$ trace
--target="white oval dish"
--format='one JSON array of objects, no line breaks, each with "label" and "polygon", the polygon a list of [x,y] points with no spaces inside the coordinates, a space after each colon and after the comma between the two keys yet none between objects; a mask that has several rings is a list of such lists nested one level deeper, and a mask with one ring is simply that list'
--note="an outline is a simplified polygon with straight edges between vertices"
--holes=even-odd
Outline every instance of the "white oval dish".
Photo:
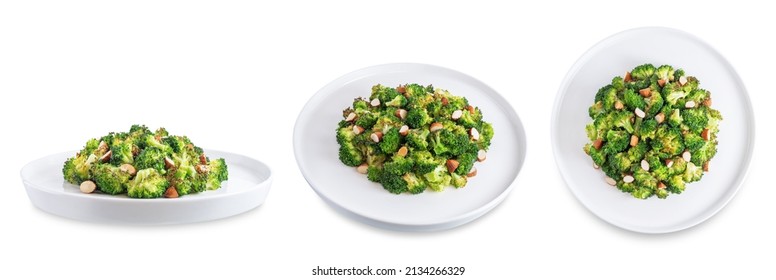
[{"label": "white oval dish", "polygon": [[52,155],[33,161],[22,168],[21,176],[29,198],[36,207],[48,213],[73,219],[94,222],[152,225],[189,223],[206,221],[224,218],[245,212],[257,207],[264,202],[268,194],[272,180],[271,169],[263,163],[245,156],[225,152],[206,150],[206,154],[212,158],[224,158],[228,166],[229,180],[222,183],[222,187],[217,190],[188,195],[173,199],[138,199],[130,198],[125,195],[111,195],[99,193],[86,194],[80,192],[79,187],[64,181],[61,170],[66,159],[75,155],[76,151]]},{"label": "white oval dish", "polygon": [[[296,159],[302,173],[315,192],[333,208],[349,217],[371,225],[393,230],[412,231],[428,231],[448,229],[467,223],[485,214],[501,202],[508,195],[525,159],[526,147],[525,133],[519,118],[507,101],[495,91],[480,81],[456,71],[431,65],[402,63],[381,65],[361,69],[338,78],[318,91],[303,108],[296,122],[293,141]],[[338,145],[335,132],[343,109],[350,106],[354,98],[368,96],[373,85],[377,84],[396,85],[408,83],[429,84],[448,90],[453,94],[466,97],[471,104],[482,109],[484,119],[493,125],[495,134],[486,161],[475,164],[479,174],[470,180],[464,188],[456,189],[450,187],[442,192],[427,191],[416,195],[405,194],[397,195],[389,193],[380,184],[371,182],[354,168],[343,165],[338,158]]]},{"label": "white oval dish", "polygon": [[[751,102],[741,79],[726,59],[709,45],[692,35],[682,31],[666,28],[650,27],[628,30],[614,35],[601,41],[585,53],[573,66],[560,87],[553,111],[551,133],[555,160],[567,186],[582,204],[598,217],[611,224],[632,231],[646,233],[664,233],[677,231],[694,226],[710,218],[720,210],[733,198],[746,176],[753,152],[755,128]],[[684,69],[687,74],[699,78],[701,87],[712,92],[713,107],[721,112],[724,119],[720,124],[718,152],[710,163],[710,171],[705,174],[701,181],[689,184],[683,194],[671,195],[663,201],[654,197],[646,200],[638,200],[606,184],[603,172],[593,168],[592,160],[581,149],[588,142],[584,126],[593,120],[588,116],[588,107],[592,104],[597,90],[608,83],[616,76],[624,76],[625,72],[645,63],[651,63],[657,66],[665,64]]]}]

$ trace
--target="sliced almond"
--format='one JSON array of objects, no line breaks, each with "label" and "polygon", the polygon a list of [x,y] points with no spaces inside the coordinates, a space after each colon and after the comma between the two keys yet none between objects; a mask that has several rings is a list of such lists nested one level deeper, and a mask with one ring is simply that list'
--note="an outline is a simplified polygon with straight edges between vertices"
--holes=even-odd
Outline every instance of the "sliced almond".
[{"label": "sliced almond", "polygon": [[600,138],[597,139],[593,141],[593,146],[596,150],[600,150],[602,146],[603,142],[604,141]]},{"label": "sliced almond", "polygon": [[407,135],[409,131],[409,127],[406,125],[402,125],[404,126],[400,127],[399,132],[401,136],[405,136]]},{"label": "sliced almond", "polygon": [[651,89],[649,88],[646,88],[639,90],[639,92],[641,96],[646,98],[651,97]]},{"label": "sliced almond", "polygon": [[379,143],[383,136],[383,133],[378,131],[379,132],[375,132],[370,135],[370,138],[373,142],[378,143]]},{"label": "sliced almond", "polygon": [[704,163],[703,162],[702,168],[704,172],[708,172],[709,170],[709,161],[708,161]]},{"label": "sliced almond", "polygon": [[165,165],[166,169],[171,169],[175,167],[175,165],[171,158],[165,157],[164,160]]},{"label": "sliced almond", "polygon": [[702,138],[703,139],[707,141],[710,140],[710,134],[709,129],[703,129],[700,135]]},{"label": "sliced almond", "polygon": [[473,177],[477,175],[477,171],[476,167],[472,167],[472,168],[469,173],[467,173],[466,177]]},{"label": "sliced almond", "polygon": [[353,128],[353,132],[357,135],[359,135],[365,131],[365,129],[357,125],[354,125]]},{"label": "sliced almond", "polygon": [[375,107],[379,106],[381,104],[379,99],[377,98],[371,100],[370,104]]},{"label": "sliced almond", "polygon": [[458,167],[459,166],[459,162],[456,160],[452,159],[448,159],[446,162],[446,166],[449,172],[449,173],[453,173]]},{"label": "sliced almond", "polygon": [[209,168],[208,165],[202,164],[200,164],[195,166],[195,170],[200,174],[208,173],[209,172]]},{"label": "sliced almond", "polygon": [[663,182],[659,182],[658,184],[658,188],[661,189],[665,189],[666,187],[666,186]]},{"label": "sliced almond", "polygon": [[470,105],[469,104],[466,108],[469,112],[471,114],[475,114],[475,107],[474,107]]},{"label": "sliced almond", "polygon": [[621,101],[617,100],[614,104],[615,109],[620,110],[624,108],[624,104]]},{"label": "sliced almond", "polygon": [[464,113],[460,110],[456,110],[452,113],[451,117],[453,120],[457,120],[461,118],[462,117],[462,113]]},{"label": "sliced almond", "polygon": [[641,168],[646,171],[649,171],[650,167],[648,162],[646,160],[642,160],[640,164],[641,164]]},{"label": "sliced almond", "polygon": [[95,191],[96,189],[96,184],[93,182],[89,180],[82,182],[79,187],[80,191],[84,193],[91,193]]},{"label": "sliced almond", "polygon": [[686,102],[685,105],[686,108],[693,108],[697,105],[696,104],[693,100],[690,100]]},{"label": "sliced almond", "polygon": [[601,167],[594,162],[593,165],[594,169],[598,169]]},{"label": "sliced almond", "polygon": [[102,141],[100,141],[98,145],[98,149],[96,149],[102,153],[103,153],[107,152],[109,149],[109,147],[106,142]]},{"label": "sliced almond", "polygon": [[397,109],[395,112],[395,116],[403,120],[406,118],[408,111],[404,109]]},{"label": "sliced almond", "polygon": [[659,86],[663,87],[666,83],[666,80],[663,79],[659,79],[658,82]]},{"label": "sliced almond", "polygon": [[641,109],[640,108],[636,108],[635,107],[634,112],[639,118],[644,118],[646,116],[645,112]]},{"label": "sliced almond", "polygon": [[605,179],[606,183],[612,186],[616,186],[616,181],[613,179],[609,177],[606,177]]},{"label": "sliced almond", "polygon": [[100,158],[100,162],[104,162],[103,163],[107,162],[111,159],[112,153],[113,152],[109,150],[101,157]]},{"label": "sliced almond", "polygon": [[353,112],[350,113],[346,116],[345,121],[350,122],[356,119],[356,114]]},{"label": "sliced almond", "polygon": [[478,141],[480,138],[480,134],[478,130],[476,128],[472,127],[470,130],[470,134],[473,141]]},{"label": "sliced almond", "polygon": [[477,154],[477,160],[480,162],[482,162],[486,160],[487,156],[487,152],[485,150],[481,149],[480,149]]},{"label": "sliced almond", "polygon": [[206,158],[205,154],[201,154],[199,158],[200,159],[200,163],[203,164],[208,164],[207,157]]},{"label": "sliced almond", "polygon": [[448,99],[446,97],[442,97],[441,99],[441,103],[444,105],[448,105],[449,103]]},{"label": "sliced almond", "polygon": [[685,162],[690,162],[691,160],[691,153],[688,151],[684,151],[682,154],[682,158],[683,158]]},{"label": "sliced almond", "polygon": [[664,113],[661,112],[659,113],[655,116],[655,119],[657,122],[659,124],[663,122],[664,122],[665,118],[665,117]]},{"label": "sliced almond", "polygon": [[688,81],[686,77],[685,76],[681,76],[679,79],[679,84],[682,86],[684,86]]},{"label": "sliced almond", "polygon": [[403,94],[406,93],[406,89],[405,86],[401,85],[399,85],[396,89],[398,92]]},{"label": "sliced almond", "polygon": [[666,167],[671,168],[673,166],[674,162],[672,159],[666,159],[665,161]]},{"label": "sliced almond", "polygon": [[408,151],[407,147],[405,146],[403,146],[398,149],[397,154],[398,156],[403,157],[407,155]]},{"label": "sliced almond", "polygon": [[623,82],[630,82],[632,81],[632,77],[630,72],[626,72],[625,76],[623,80],[625,81]]},{"label": "sliced almond", "polygon": [[164,197],[167,198],[178,198],[179,196],[179,195],[175,187],[173,186],[171,186],[167,188],[164,194]]},{"label": "sliced almond", "polygon": [[630,175],[627,175],[623,177],[623,182],[628,183],[632,183],[635,179],[634,177]]},{"label": "sliced almond", "polygon": [[367,174],[368,172],[368,167],[369,167],[367,163],[363,163],[356,168],[359,173],[363,174]]},{"label": "sliced almond", "polygon": [[635,146],[638,144],[639,140],[639,139],[636,135],[632,135],[630,141],[630,146],[634,147]]},{"label": "sliced almond", "polygon": [[712,101],[710,97],[706,99],[705,99],[702,104],[707,107],[711,107],[712,103]]},{"label": "sliced almond", "polygon": [[444,127],[441,123],[437,122],[435,122],[431,124],[429,129],[431,133],[432,132],[433,132],[443,129]]},{"label": "sliced almond", "polygon": [[136,170],[134,166],[125,163],[120,166],[119,167],[120,170],[124,172],[128,173],[133,176],[136,174]]}]

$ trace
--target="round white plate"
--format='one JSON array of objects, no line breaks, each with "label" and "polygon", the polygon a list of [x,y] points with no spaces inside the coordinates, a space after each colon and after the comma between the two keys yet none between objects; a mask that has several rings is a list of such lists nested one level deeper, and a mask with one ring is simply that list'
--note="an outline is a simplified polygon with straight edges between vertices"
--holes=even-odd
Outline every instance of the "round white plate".
[{"label": "round white plate", "polygon": [[[321,198],[341,213],[364,223],[393,230],[416,231],[427,231],[447,229],[461,225],[480,217],[500,203],[507,195],[524,162],[526,149],[525,131],[517,115],[505,99],[485,84],[471,77],[456,71],[435,66],[419,64],[388,64],[364,68],[338,78],[318,91],[303,108],[297,120],[294,133],[294,149],[297,162],[304,177]],[[342,110],[350,106],[355,98],[369,96],[372,86],[379,83],[385,85],[396,85],[408,83],[429,84],[448,90],[454,95],[465,96],[472,105],[480,107],[486,121],[492,123],[495,132],[486,162],[476,163],[479,175],[470,179],[466,187],[459,189],[449,188],[442,192],[427,191],[416,195],[406,194],[394,195],[385,190],[380,184],[371,182],[354,168],[343,165],[338,158],[338,145],[335,134]]]},{"label": "round white plate", "polygon": [[216,151],[206,150],[206,154],[212,158],[224,158],[228,166],[229,180],[222,183],[222,187],[217,190],[182,196],[175,199],[138,199],[130,198],[125,195],[111,195],[99,193],[85,194],[80,192],[79,187],[64,181],[61,170],[66,159],[75,155],[76,151],[57,154],[38,159],[26,165],[21,171],[21,176],[29,198],[34,205],[43,211],[69,218],[91,222],[153,225],[158,224],[174,224],[200,222],[224,218],[248,211],[262,204],[266,198],[272,181],[271,171],[268,166],[258,161],[242,155]]},{"label": "round white plate", "polygon": [[[747,173],[753,150],[755,128],[751,102],[742,81],[727,60],[710,46],[693,35],[675,29],[650,27],[628,30],[605,39],[588,50],[573,66],[560,87],[554,108],[551,133],[555,159],[559,169],[568,187],[581,203],[600,218],[616,226],[632,231],[646,233],[664,233],[682,230],[698,224],[711,217],[726,205],[737,192]],[[581,150],[588,141],[584,127],[593,120],[588,116],[588,110],[598,89],[607,84],[616,76],[621,76],[635,67],[645,63],[656,65],[668,64],[683,69],[690,75],[698,77],[701,87],[712,92],[713,107],[721,112],[724,119],[720,124],[718,152],[710,163],[710,169],[699,182],[688,184],[686,191],[678,195],[673,194],[663,201],[654,197],[646,200],[638,200],[605,183],[603,172],[593,168],[592,160]]]}]

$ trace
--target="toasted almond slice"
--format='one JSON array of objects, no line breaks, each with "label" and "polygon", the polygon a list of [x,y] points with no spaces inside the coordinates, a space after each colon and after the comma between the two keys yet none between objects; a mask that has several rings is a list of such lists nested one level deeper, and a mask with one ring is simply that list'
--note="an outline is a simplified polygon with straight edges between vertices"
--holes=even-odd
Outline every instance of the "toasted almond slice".
[{"label": "toasted almond slice", "polygon": [[616,186],[616,181],[613,179],[609,177],[606,177],[605,179],[606,183],[612,186]]},{"label": "toasted almond slice", "polygon": [[405,136],[407,135],[409,131],[409,127],[406,125],[404,125],[400,127],[399,131],[400,135]]},{"label": "toasted almond slice", "polygon": [[106,142],[102,141],[100,141],[98,145],[98,150],[103,153],[107,152],[109,149],[109,147]]},{"label": "toasted almond slice", "polygon": [[707,107],[711,107],[712,103],[712,101],[710,97],[706,99],[705,99],[702,104]]},{"label": "toasted almond slice", "polygon": [[630,146],[634,147],[638,144],[639,140],[639,139],[636,135],[632,135],[630,141]]},{"label": "toasted almond slice", "polygon": [[457,120],[461,118],[462,117],[462,113],[464,113],[460,110],[456,110],[452,113],[451,117],[453,120]]},{"label": "toasted almond slice", "polygon": [[470,105],[469,104],[466,108],[469,112],[471,114],[475,114],[475,107],[474,107]]},{"label": "toasted almond slice", "polygon": [[395,116],[403,120],[406,118],[408,111],[404,109],[397,109],[395,112]]},{"label": "toasted almond slice", "polygon": [[666,167],[671,168],[673,166],[674,162],[672,159],[666,159],[665,161]]},{"label": "toasted almond slice", "polygon": [[367,163],[363,163],[356,168],[359,173],[363,174],[367,174],[368,170],[368,165]]},{"label": "toasted almond slice", "polygon": [[649,88],[646,88],[639,90],[639,92],[641,96],[646,98],[651,97],[651,89]]},{"label": "toasted almond slice", "polygon": [[646,160],[642,160],[640,164],[641,164],[641,168],[646,171],[649,171],[650,167],[648,162]]},{"label": "toasted almond slice", "polygon": [[375,107],[379,106],[381,104],[379,99],[377,98],[371,100],[370,104]]},{"label": "toasted almond slice", "polygon": [[83,182],[82,182],[79,187],[80,191],[84,193],[91,193],[95,191],[96,189],[96,185],[93,181],[87,180]]},{"label": "toasted almond slice", "polygon": [[707,141],[710,140],[710,134],[709,129],[703,129],[700,135],[703,139]]},{"label": "toasted almond slice", "polygon": [[634,111],[635,115],[639,117],[639,118],[643,118],[647,115],[645,113],[642,109],[638,108],[635,108]]},{"label": "toasted almond slice", "polygon": [[621,101],[617,100],[614,105],[615,109],[620,110],[624,108],[624,104]]},{"label": "toasted almond slice", "polygon": [[693,100],[690,100],[686,102],[685,105],[686,108],[693,108],[697,105],[696,104]]},{"label": "toasted almond slice", "polygon": [[702,168],[704,172],[708,172],[709,170],[709,161],[708,161],[704,163],[703,162]]},{"label": "toasted almond slice", "polygon": [[601,166],[597,165],[594,161],[593,164],[594,169],[599,169],[600,167]]},{"label": "toasted almond slice", "polygon": [[398,92],[403,94],[406,93],[406,89],[404,85],[400,85],[396,88]]},{"label": "toasted almond slice", "polygon": [[446,162],[446,166],[449,172],[449,173],[453,173],[458,167],[459,166],[459,162],[456,160],[452,159],[448,159]]},{"label": "toasted almond slice", "polygon": [[352,112],[348,114],[345,120],[345,121],[350,122],[356,119],[356,114],[353,112]]},{"label": "toasted almond slice", "polygon": [[659,113],[655,116],[655,119],[659,125],[661,123],[665,120],[665,116],[664,113],[661,112]]},{"label": "toasted almond slice", "polygon": [[628,183],[632,183],[635,179],[634,177],[630,175],[627,175],[623,177],[623,182]]},{"label": "toasted almond slice", "polygon": [[103,163],[107,162],[111,159],[112,153],[112,152],[113,151],[109,150],[101,157],[100,158],[100,162],[104,162]]},{"label": "toasted almond slice", "polygon": [[487,156],[487,152],[485,150],[481,149],[480,149],[477,154],[477,160],[480,162],[482,162],[486,160]]},{"label": "toasted almond slice", "polygon": [[666,187],[666,186],[663,182],[659,182],[658,184],[658,188],[661,189],[665,189]]},{"label": "toasted almond slice", "polygon": [[597,139],[593,141],[593,146],[596,150],[600,150],[602,146],[603,142],[604,141],[600,138]]},{"label": "toasted almond slice", "polygon": [[683,158],[685,162],[690,162],[692,157],[691,158],[691,153],[688,151],[684,151],[682,154],[682,158]]},{"label": "toasted almond slice", "polygon": [[405,146],[403,146],[398,149],[397,154],[398,156],[403,157],[407,155],[408,151],[407,147]]},{"label": "toasted almond slice", "polygon": [[173,186],[171,186],[167,188],[164,194],[164,197],[167,198],[175,198],[179,197],[179,195],[176,188]]},{"label": "toasted almond slice", "polygon": [[429,129],[431,133],[432,132],[433,132],[443,129],[444,127],[441,123],[437,122],[435,122],[431,124]]},{"label": "toasted almond slice", "polygon": [[359,135],[365,131],[365,129],[357,125],[354,125],[353,128],[353,132],[357,135]]},{"label": "toasted almond slice", "polygon": [[477,171],[476,167],[472,167],[472,168],[469,173],[467,173],[466,177],[473,177],[477,175]]},{"label": "toasted almond slice", "polygon": [[195,170],[200,174],[208,173],[209,172],[209,168],[208,165],[202,164],[200,164],[195,166]]},{"label": "toasted almond slice", "polygon": [[625,81],[623,82],[630,82],[632,81],[632,77],[630,72],[626,72],[625,76],[623,80]]},{"label": "toasted almond slice", "polygon": [[370,138],[373,142],[378,143],[379,143],[383,136],[383,133],[378,131],[379,132],[375,132],[370,135]]},{"label": "toasted almond slice", "polygon": [[470,130],[470,133],[472,140],[477,141],[480,139],[480,135],[479,131],[475,128],[473,126]]},{"label": "toasted almond slice", "polygon": [[135,167],[130,164],[126,164],[126,163],[119,166],[119,169],[124,172],[128,173],[132,176],[136,175],[136,171]]},{"label": "toasted almond slice", "polygon": [[659,79],[658,82],[659,86],[663,87],[664,85],[665,87],[666,82],[667,81],[663,79]]},{"label": "toasted almond slice", "polygon": [[165,165],[166,169],[170,169],[175,167],[175,165],[171,158],[165,157],[164,160]]},{"label": "toasted almond slice", "polygon": [[681,76],[679,79],[679,84],[682,86],[684,86],[688,81],[686,77],[685,76]]},{"label": "toasted almond slice", "polygon": [[201,154],[199,160],[200,158],[200,163],[203,164],[208,164],[208,161],[206,156],[204,155],[206,154]]},{"label": "toasted almond slice", "polygon": [[446,97],[442,97],[441,99],[441,103],[444,105],[448,105],[449,103],[448,99]]}]

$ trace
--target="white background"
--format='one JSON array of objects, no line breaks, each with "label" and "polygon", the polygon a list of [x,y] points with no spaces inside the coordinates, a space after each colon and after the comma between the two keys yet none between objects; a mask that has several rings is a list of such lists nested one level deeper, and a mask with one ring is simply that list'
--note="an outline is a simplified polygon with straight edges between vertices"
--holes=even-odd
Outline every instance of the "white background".
[{"label": "white background", "polygon": [[[579,276],[634,279],[719,277],[730,278],[773,277],[776,228],[774,220],[776,189],[770,175],[774,153],[771,143],[774,49],[772,8],[738,1],[717,5],[689,1],[601,2],[578,1],[504,5],[480,0],[458,5],[449,1],[324,1],[269,3],[246,1],[128,1],[121,3],[102,1],[8,1],[0,4],[0,174],[4,189],[0,198],[0,279],[72,277],[87,279],[188,279],[287,279],[314,278],[310,271],[317,266],[366,266],[402,269],[407,266],[466,266],[465,279],[571,278]],[[575,60],[597,41],[624,29],[655,25],[679,28],[704,39],[730,60],[746,84],[755,107],[758,139],[750,174],[737,196],[717,216],[698,226],[678,233],[652,236],[622,231],[592,216],[567,190],[556,168],[550,145],[549,118],[559,84]],[[473,223],[449,231],[430,233],[391,232],[363,225],[334,212],[315,195],[297,169],[291,146],[293,124],[304,103],[322,86],[341,75],[366,66],[395,62],[429,63],[462,71],[483,81],[504,95],[525,122],[529,153],[513,192],[499,207]],[[173,133],[189,135],[199,146],[245,154],[271,164],[276,178],[266,203],[253,211],[220,221],[178,226],[142,227],[85,223],[61,218],[37,210],[27,199],[18,172],[25,163],[46,155],[80,148],[87,138],[129,128],[134,123],[166,127]],[[659,40],[645,38],[645,43],[660,44]]]}]

